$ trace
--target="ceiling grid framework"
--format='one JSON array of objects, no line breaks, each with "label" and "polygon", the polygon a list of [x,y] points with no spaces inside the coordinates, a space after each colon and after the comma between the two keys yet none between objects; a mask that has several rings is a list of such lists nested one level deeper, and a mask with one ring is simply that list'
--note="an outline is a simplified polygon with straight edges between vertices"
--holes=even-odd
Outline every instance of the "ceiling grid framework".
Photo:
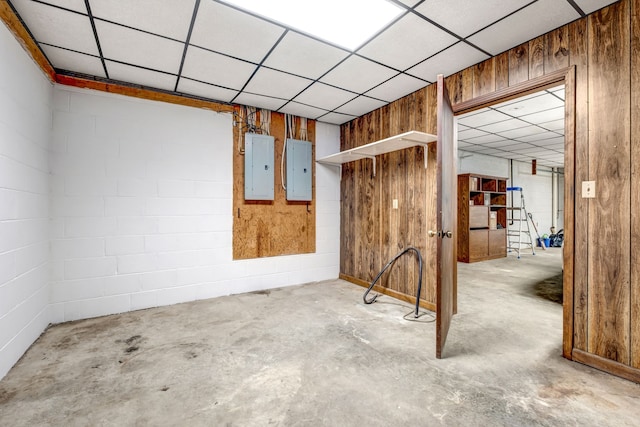
[{"label": "ceiling grid framework", "polygon": [[[336,124],[344,123],[415,91],[435,81],[437,74],[450,75],[610,4],[610,0],[387,0],[403,9],[389,24],[353,51],[348,50],[272,20],[243,10],[222,0],[138,0],[134,2],[90,0],[8,0],[57,73],[138,87],[224,103],[238,103]],[[487,153],[496,153],[502,141],[498,139],[481,148]],[[532,144],[535,134],[530,134],[529,141],[515,140],[524,159],[527,149],[517,144]],[[481,142],[464,139],[460,145],[471,144],[472,149]],[[509,133],[493,132],[507,140]],[[533,126],[539,126],[539,119],[532,116]]]}]

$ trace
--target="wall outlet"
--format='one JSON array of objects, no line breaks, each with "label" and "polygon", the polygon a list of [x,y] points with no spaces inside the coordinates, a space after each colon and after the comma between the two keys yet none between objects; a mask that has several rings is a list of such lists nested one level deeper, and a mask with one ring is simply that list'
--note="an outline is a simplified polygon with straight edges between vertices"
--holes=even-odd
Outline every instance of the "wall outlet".
[{"label": "wall outlet", "polygon": [[398,209],[398,201],[397,199],[393,199],[392,203],[393,209]]},{"label": "wall outlet", "polygon": [[582,198],[595,198],[596,185],[595,181],[583,181],[582,184]]}]

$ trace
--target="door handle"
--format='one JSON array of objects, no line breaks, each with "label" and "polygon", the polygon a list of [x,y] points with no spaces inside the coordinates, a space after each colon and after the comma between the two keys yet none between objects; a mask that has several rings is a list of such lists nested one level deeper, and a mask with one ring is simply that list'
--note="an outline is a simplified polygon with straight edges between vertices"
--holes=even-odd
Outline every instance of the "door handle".
[{"label": "door handle", "polygon": [[453,234],[451,231],[445,231],[447,232],[439,231],[428,230],[428,236],[431,237],[439,237],[443,238],[445,237],[452,238]]}]

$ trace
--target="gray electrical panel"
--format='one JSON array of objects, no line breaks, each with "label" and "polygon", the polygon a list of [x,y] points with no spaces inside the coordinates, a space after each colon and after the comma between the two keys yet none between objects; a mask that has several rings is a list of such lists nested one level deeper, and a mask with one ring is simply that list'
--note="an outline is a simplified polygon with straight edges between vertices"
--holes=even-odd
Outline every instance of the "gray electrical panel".
[{"label": "gray electrical panel", "polygon": [[306,141],[287,139],[286,157],[287,167],[287,173],[286,194],[287,200],[294,201],[312,201],[312,144]]},{"label": "gray electrical panel", "polygon": [[274,137],[270,136],[250,133],[245,133],[245,200],[274,200]]}]

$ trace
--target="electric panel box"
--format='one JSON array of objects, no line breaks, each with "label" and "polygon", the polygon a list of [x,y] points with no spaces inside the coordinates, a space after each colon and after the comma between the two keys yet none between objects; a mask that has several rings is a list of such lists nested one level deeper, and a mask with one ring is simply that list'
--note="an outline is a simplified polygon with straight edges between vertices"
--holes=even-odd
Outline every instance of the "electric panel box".
[{"label": "electric panel box", "polygon": [[245,200],[274,200],[274,137],[260,134],[245,133]]},{"label": "electric panel box", "polygon": [[312,146],[311,142],[292,139],[287,139],[286,157],[287,167],[287,173],[286,194],[287,200],[294,201],[312,201]]}]

